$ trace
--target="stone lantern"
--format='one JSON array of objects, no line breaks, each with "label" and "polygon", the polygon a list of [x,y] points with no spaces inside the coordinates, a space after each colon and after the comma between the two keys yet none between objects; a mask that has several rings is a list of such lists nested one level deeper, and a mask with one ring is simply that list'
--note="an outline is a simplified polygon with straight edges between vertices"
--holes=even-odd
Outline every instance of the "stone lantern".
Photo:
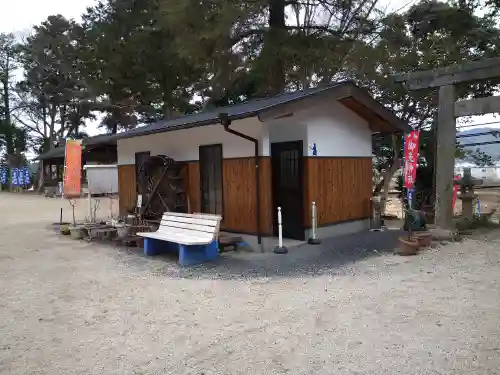
[{"label": "stone lantern", "polygon": [[462,202],[462,215],[468,220],[472,222],[474,217],[474,213],[473,202],[477,197],[474,192],[474,186],[478,184],[482,183],[482,180],[473,178],[471,174],[471,168],[463,168],[463,175],[459,182],[460,192],[460,196],[458,197]]}]

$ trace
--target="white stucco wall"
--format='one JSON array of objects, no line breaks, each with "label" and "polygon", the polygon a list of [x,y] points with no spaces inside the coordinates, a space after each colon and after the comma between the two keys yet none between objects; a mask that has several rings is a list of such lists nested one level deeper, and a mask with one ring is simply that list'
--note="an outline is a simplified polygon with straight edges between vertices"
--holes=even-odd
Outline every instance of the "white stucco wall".
[{"label": "white stucco wall", "polygon": [[[129,165],[135,163],[135,153],[139,152],[150,151],[151,155],[164,154],[178,161],[190,161],[199,159],[199,146],[203,145],[218,144],[222,143],[223,147],[223,154],[224,158],[248,157],[254,155],[254,143],[226,132],[220,124],[212,125],[162,133],[126,139],[118,140],[118,165]],[[262,123],[255,117],[232,122],[231,128],[255,138],[259,139],[263,136],[264,128]]]},{"label": "white stucco wall", "polygon": [[[313,156],[312,147],[316,142],[317,156],[344,157],[372,157],[372,133],[366,121],[337,101],[324,99],[308,103],[308,107],[300,106],[300,102],[289,112],[293,112],[293,116],[269,120],[265,121],[265,125],[268,129],[270,143],[300,140],[304,140],[304,156]],[[266,154],[269,155],[269,149]]]},{"label": "white stucco wall", "polygon": [[307,120],[307,126],[308,156],[312,156],[311,146],[316,142],[317,156],[322,157],[326,156],[337,157],[343,156],[352,157],[372,157],[372,134],[368,122],[338,102],[321,104]]},{"label": "white stucco wall", "polygon": [[[367,122],[338,102],[328,100],[318,100],[311,103],[305,108],[298,101],[292,110],[292,116],[275,119],[266,119],[263,123],[256,117],[233,121],[231,128],[258,139],[260,143],[260,155],[269,156],[270,143],[302,140],[304,144],[304,156],[312,156],[311,146],[316,142],[317,156],[326,156],[339,157],[344,156],[361,157],[372,157],[371,136],[372,134]],[[121,140],[118,141],[118,165],[135,164],[135,152],[150,151],[152,155],[159,154],[164,154],[178,161],[199,160],[199,145],[223,144],[223,158],[249,157],[254,155],[254,143],[226,132],[220,124],[212,125]]]},{"label": "white stucco wall", "polygon": [[307,128],[306,119],[307,111],[301,111],[288,118],[284,118],[266,121],[265,123],[269,132],[269,142],[264,146],[267,146],[266,155],[270,155],[270,143],[302,140],[304,147],[304,155],[307,155],[308,142],[307,141]]}]

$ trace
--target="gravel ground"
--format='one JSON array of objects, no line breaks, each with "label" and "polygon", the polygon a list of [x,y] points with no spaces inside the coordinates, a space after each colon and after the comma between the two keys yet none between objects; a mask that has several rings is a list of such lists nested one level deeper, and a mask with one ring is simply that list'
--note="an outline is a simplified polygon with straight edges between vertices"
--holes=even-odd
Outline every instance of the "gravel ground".
[{"label": "gravel ground", "polygon": [[[56,235],[49,227],[52,221],[57,221],[60,204],[57,200],[0,193],[0,213],[3,224],[0,229],[0,374],[353,374],[499,374],[500,368],[500,233],[489,234],[424,252],[415,257],[397,257],[386,251],[393,245],[397,233],[370,233],[327,240],[317,247],[301,246],[286,256],[270,254],[227,254],[215,264],[180,271],[171,259],[144,257],[129,250],[118,250],[114,247],[73,241]],[[77,213],[84,215],[85,203],[78,202]]]}]

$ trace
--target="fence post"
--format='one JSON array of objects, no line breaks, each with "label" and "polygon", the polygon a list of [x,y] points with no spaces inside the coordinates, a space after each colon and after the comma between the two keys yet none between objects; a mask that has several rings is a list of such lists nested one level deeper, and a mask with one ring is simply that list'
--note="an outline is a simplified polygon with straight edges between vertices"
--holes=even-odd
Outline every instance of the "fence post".
[{"label": "fence post", "polygon": [[316,204],[313,200],[312,205],[312,212],[311,219],[312,217],[311,228],[311,235],[309,239],[308,240],[308,244],[315,245],[320,244],[321,242],[317,236],[317,211]]},{"label": "fence post", "polygon": [[88,187],[88,194],[87,198],[89,219],[89,223],[94,223],[92,213],[93,213],[92,204],[92,197],[90,189]]},{"label": "fence post", "polygon": [[282,218],[281,207],[278,207],[278,213],[277,217],[278,223],[278,246],[275,247],[273,251],[276,254],[286,254],[288,253],[288,249],[284,246],[283,247],[282,228]]}]

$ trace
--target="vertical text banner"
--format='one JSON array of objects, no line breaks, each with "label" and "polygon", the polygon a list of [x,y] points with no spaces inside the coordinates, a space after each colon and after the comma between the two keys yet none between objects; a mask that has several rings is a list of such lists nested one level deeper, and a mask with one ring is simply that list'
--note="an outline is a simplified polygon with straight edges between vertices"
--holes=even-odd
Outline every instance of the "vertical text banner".
[{"label": "vertical text banner", "polygon": [[81,191],[81,169],[82,151],[81,140],[67,140],[65,147],[65,165],[64,172],[63,193],[64,197],[72,197],[79,196]]},{"label": "vertical text banner", "polygon": [[419,131],[411,131],[409,134],[405,135],[404,150],[404,158],[405,162],[404,167],[404,187],[411,190],[414,186],[416,175],[418,163],[419,145]]}]

